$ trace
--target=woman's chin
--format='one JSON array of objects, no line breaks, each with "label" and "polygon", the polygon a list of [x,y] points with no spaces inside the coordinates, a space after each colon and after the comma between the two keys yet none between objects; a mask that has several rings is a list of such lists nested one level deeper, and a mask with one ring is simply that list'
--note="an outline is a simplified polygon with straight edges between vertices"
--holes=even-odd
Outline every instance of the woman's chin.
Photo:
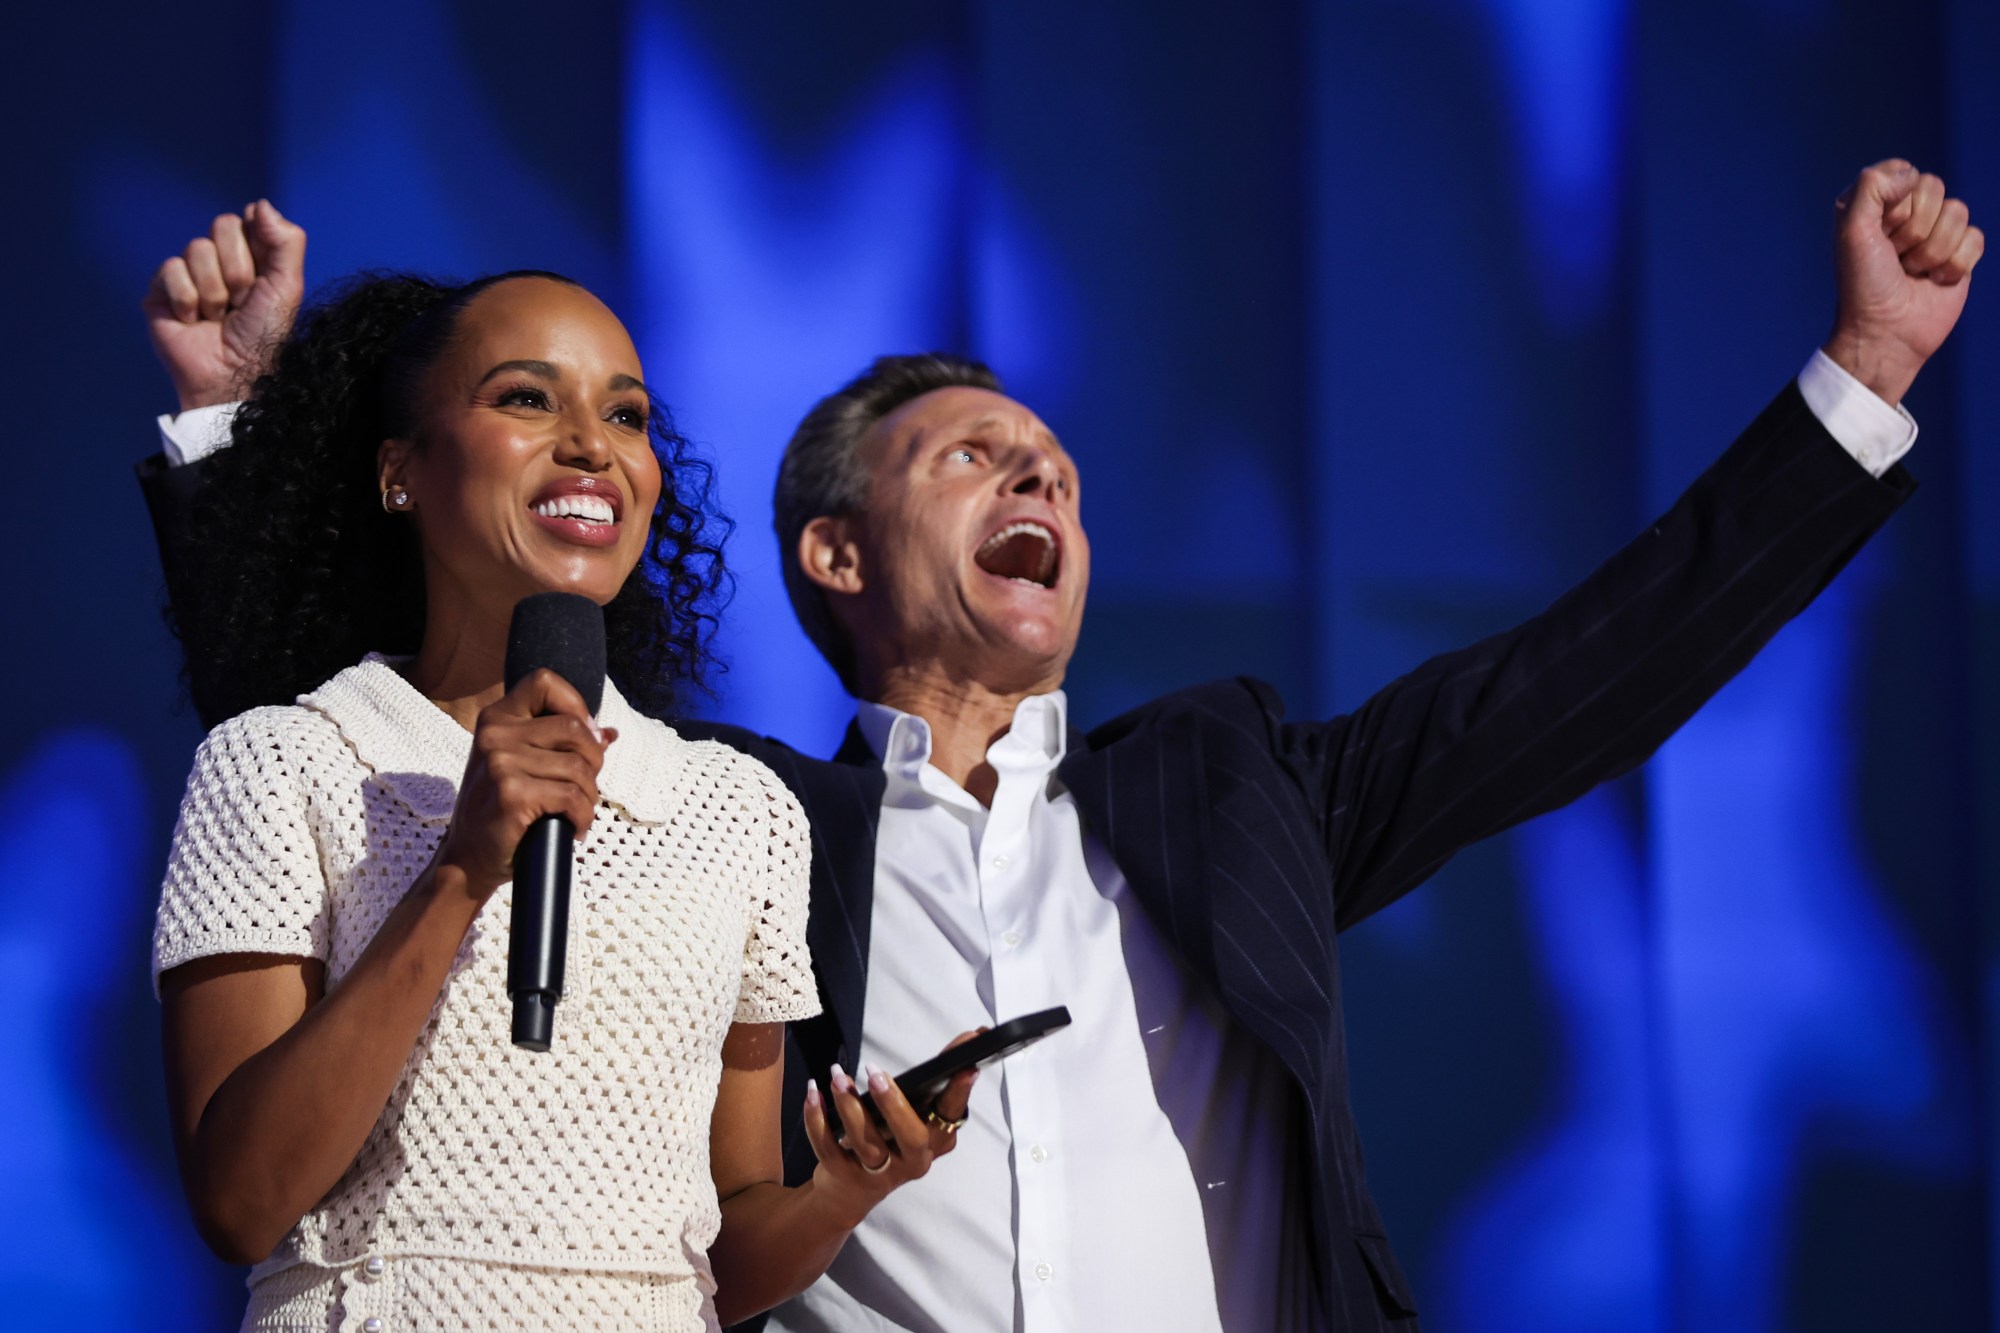
[{"label": "woman's chin", "polygon": [[537,592],[561,591],[585,596],[602,606],[611,602],[634,573],[635,561],[626,559],[614,551],[574,555],[542,563],[526,571],[529,581]]},{"label": "woman's chin", "polygon": [[620,586],[606,586],[599,580],[579,582],[563,581],[550,583],[538,590],[545,592],[563,592],[583,596],[601,606],[607,606],[614,600],[620,590]]}]

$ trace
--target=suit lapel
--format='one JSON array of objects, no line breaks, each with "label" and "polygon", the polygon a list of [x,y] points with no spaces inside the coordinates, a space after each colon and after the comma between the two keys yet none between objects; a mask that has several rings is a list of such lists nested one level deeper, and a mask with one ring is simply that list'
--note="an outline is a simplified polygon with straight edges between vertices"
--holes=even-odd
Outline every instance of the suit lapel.
[{"label": "suit lapel", "polygon": [[1105,842],[1122,873],[1153,921],[1163,925],[1180,956],[1210,986],[1218,985],[1208,877],[1210,832],[1208,805],[1202,798],[1202,743],[1192,715],[1176,711],[1096,749],[1072,748],[1058,771],[1089,828]]},{"label": "suit lapel", "polygon": [[1072,754],[1060,771],[1091,831],[1104,840],[1136,897],[1194,973],[1215,990],[1231,1014],[1280,1058],[1305,1090],[1316,1087],[1329,1046],[1338,1040],[1329,897],[1322,872],[1301,856],[1277,794],[1263,789],[1247,756],[1211,754],[1216,737],[1204,738],[1196,709],[1166,710],[1101,747]]},{"label": "suit lapel", "polygon": [[846,742],[831,763],[806,759],[789,750],[781,776],[809,813],[814,845],[808,939],[825,1014],[835,1029],[829,1034],[816,1020],[808,1054],[815,1076],[844,1049],[850,1065],[859,1058],[872,906],[876,836],[886,777],[857,729],[851,725]]}]

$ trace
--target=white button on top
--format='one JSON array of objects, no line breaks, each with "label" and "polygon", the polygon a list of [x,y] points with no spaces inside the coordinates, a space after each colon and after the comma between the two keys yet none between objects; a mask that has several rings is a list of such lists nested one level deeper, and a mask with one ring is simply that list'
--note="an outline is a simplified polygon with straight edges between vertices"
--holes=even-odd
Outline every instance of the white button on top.
[{"label": "white button on top", "polygon": [[369,1317],[362,1325],[363,1333],[381,1333],[383,1326],[382,1320],[377,1317]]},{"label": "white button on top", "polygon": [[1005,869],[1009,863],[1009,858],[1003,855],[994,857],[991,862],[992,867],[997,870]]},{"label": "white button on top", "polygon": [[1045,1163],[1049,1159],[1049,1154],[1046,1148],[1038,1143],[1031,1147],[1029,1155],[1032,1161],[1037,1164]]},{"label": "white button on top", "polygon": [[364,1273],[369,1278],[379,1278],[385,1272],[385,1261],[379,1256],[371,1256],[364,1262]]},{"label": "white button on top", "polygon": [[1051,1280],[1053,1276],[1052,1266],[1045,1261],[1037,1264],[1034,1270],[1035,1276],[1041,1281],[1045,1283]]},{"label": "white button on top", "polygon": [[1017,947],[1021,943],[1022,937],[1018,931],[1010,930],[1004,932],[1001,938],[1004,945],[1009,948]]}]

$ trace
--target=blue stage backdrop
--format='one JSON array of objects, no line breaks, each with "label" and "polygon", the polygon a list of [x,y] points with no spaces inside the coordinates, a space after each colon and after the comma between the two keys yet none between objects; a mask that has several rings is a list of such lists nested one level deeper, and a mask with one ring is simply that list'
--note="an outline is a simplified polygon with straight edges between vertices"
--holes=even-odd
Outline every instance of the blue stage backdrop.
[{"label": "blue stage backdrop", "polygon": [[[136,309],[150,270],[218,211],[267,193],[311,230],[314,279],[377,264],[468,274],[523,265],[567,270],[620,309],[685,429],[715,457],[739,531],[718,714],[828,752],[848,710],[786,611],[767,523],[774,463],[797,415],[879,352],[946,347],[987,357],[1081,460],[1098,576],[1070,695],[1086,721],[1196,678],[1250,672],[1277,682],[1298,714],[1344,710],[1417,661],[1533,613],[1664,506],[1804,361],[1829,321],[1831,198],[1861,164],[1897,152],[1941,170],[1991,228],[2000,216],[2000,11],[1988,0],[1362,0],[1222,6],[1053,3],[548,6],[515,0],[194,0],[176,5],[34,6],[14,19],[7,351],[17,407],[9,649],[0,676],[19,721],[0,737],[0,990],[11,1004],[14,1061],[0,1088],[0,1327],[217,1329],[240,1309],[240,1276],[207,1256],[184,1218],[165,1132],[147,944],[159,867],[198,727],[177,701],[176,653],[158,618],[159,570],[130,466],[155,447],[148,416],[171,406]],[[1374,1185],[1435,1331],[1995,1329],[2000,1004],[2000,291],[1989,291],[1914,396],[1922,493],[1805,617],[1638,776],[1460,858],[1423,891],[1345,938],[1355,1081]]]}]

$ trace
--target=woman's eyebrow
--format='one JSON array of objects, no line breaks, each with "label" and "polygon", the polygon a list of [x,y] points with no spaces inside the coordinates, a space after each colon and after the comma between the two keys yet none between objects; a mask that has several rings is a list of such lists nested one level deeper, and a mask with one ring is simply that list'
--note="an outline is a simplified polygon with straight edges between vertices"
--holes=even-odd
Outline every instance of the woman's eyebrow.
[{"label": "woman's eyebrow", "polygon": [[478,383],[482,385],[497,376],[510,371],[526,371],[551,380],[561,378],[552,363],[536,359],[515,359],[498,363],[487,372]]},{"label": "woman's eyebrow", "polygon": [[613,391],[636,390],[650,398],[651,392],[642,381],[628,374],[621,373],[611,376],[607,386]]}]

